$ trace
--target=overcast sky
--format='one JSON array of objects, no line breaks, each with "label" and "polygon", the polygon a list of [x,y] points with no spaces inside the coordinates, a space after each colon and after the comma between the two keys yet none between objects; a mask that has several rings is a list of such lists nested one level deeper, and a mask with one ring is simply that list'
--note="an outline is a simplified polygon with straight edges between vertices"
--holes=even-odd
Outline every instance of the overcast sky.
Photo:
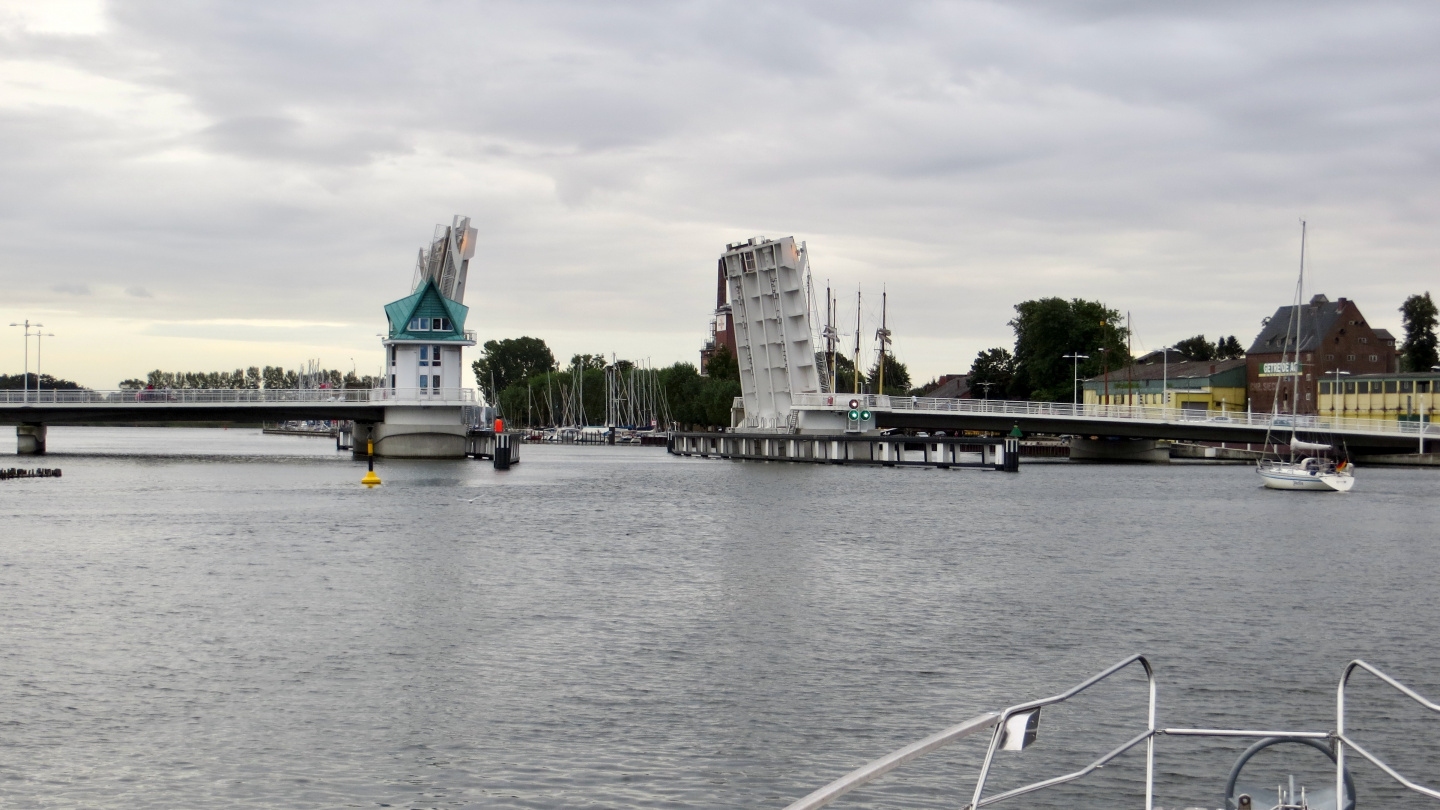
[{"label": "overcast sky", "polygon": [[[541,336],[562,360],[584,350],[666,363],[696,360],[713,309],[715,260],[725,242],[761,234],[807,241],[817,284],[831,280],[851,308],[857,284],[874,303],[886,285],[896,352],[918,379],[967,370],[977,350],[1010,343],[1014,303],[1045,295],[1098,299],[1133,315],[1137,348],[1154,348],[1199,332],[1253,339],[1261,319],[1292,297],[1302,215],[1311,222],[1309,291],[1354,298],[1372,322],[1398,333],[1400,301],[1440,281],[1440,5],[1433,2],[770,2],[231,2],[0,0],[0,325],[27,318],[45,323],[44,371],[102,389],[155,368],[205,370],[319,359],[328,367],[377,372],[383,304],[408,293],[415,253],[436,224],[467,213],[482,235],[465,302],[481,339]],[[20,329],[0,339],[0,371],[21,369]]]}]

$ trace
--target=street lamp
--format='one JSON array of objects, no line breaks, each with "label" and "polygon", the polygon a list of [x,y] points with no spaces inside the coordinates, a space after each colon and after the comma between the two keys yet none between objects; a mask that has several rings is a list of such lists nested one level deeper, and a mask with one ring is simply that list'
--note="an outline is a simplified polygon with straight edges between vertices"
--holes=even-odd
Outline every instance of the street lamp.
[{"label": "street lamp", "polygon": [[43,378],[41,361],[42,357],[41,353],[42,347],[42,338],[47,336],[54,337],[54,333],[41,333],[37,331],[36,335],[37,341],[37,403],[41,400],[40,394],[43,383]]},{"label": "street lamp", "polygon": [[[1419,435],[1419,452],[1422,456],[1425,451],[1424,447],[1425,437],[1427,426],[1424,397],[1423,393],[1420,398]],[[1440,364],[1431,366],[1431,371],[1440,371]],[[1436,381],[1432,381],[1430,386],[1432,390],[1431,393],[1434,393],[1433,389]]]},{"label": "street lamp", "polygon": [[44,324],[32,324],[27,319],[22,323],[12,323],[8,325],[12,327],[19,326],[23,326],[24,330],[24,370],[22,379],[23,385],[23,402],[28,403],[28,339],[33,333],[31,331],[32,327],[38,331]]},{"label": "street lamp", "polygon": [[1340,370],[1338,367],[1335,371],[1335,382],[1332,391],[1332,419],[1336,414],[1336,406],[1337,398],[1341,395],[1340,390],[1340,376],[1349,376],[1350,372]]},{"label": "street lamp", "polygon": [[1081,359],[1089,359],[1089,356],[1077,353],[1074,353],[1062,356],[1062,359],[1072,359],[1074,368],[1074,380],[1072,388],[1072,405],[1078,405],[1078,361]]},{"label": "street lamp", "polygon": [[1173,347],[1165,346],[1160,349],[1162,352],[1162,400],[1161,404],[1162,410],[1162,420],[1164,409],[1168,407],[1168,355]]}]

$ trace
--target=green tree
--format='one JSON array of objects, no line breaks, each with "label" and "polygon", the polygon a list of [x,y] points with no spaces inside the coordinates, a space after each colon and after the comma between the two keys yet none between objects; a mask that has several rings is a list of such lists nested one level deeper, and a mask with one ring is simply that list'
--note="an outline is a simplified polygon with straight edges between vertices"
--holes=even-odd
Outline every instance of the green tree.
[{"label": "green tree", "polygon": [[1015,371],[1015,360],[1012,354],[1004,348],[996,347],[978,353],[969,372],[969,386],[972,391],[979,391],[982,398],[1004,398],[1013,386]]},{"label": "green tree", "polygon": [[[884,358],[884,394],[896,396],[909,394],[911,383],[910,374],[906,365],[898,360],[891,354],[887,353]],[[879,381],[880,364],[878,360],[869,372],[869,379]]]},{"label": "green tree", "polygon": [[[852,360],[844,355],[839,354],[835,355],[836,370],[836,394],[849,394],[856,391],[855,368]],[[862,372],[859,381],[860,388],[863,392],[868,381]]]},{"label": "green tree", "polygon": [[1063,356],[1077,352],[1090,355],[1091,359],[1081,365],[1082,373],[1089,375],[1106,364],[1112,369],[1122,368],[1130,359],[1126,344],[1128,330],[1120,325],[1120,313],[1099,302],[1054,297],[1028,301],[1015,305],[1017,316],[1009,324],[1015,332],[1014,378],[1008,394],[1011,398],[1056,401],[1071,401],[1073,386],[1073,364]]},{"label": "green tree", "polygon": [[579,354],[573,355],[570,361],[569,367],[579,366],[585,369],[602,369],[606,367],[607,363],[603,354]]},{"label": "green tree", "polygon": [[471,363],[477,383],[486,402],[500,404],[496,393],[533,376],[551,371],[555,366],[554,355],[542,339],[530,337],[521,337],[515,339],[491,340],[483,344],[481,357]]},{"label": "green tree", "polygon": [[1191,337],[1177,342],[1173,348],[1192,361],[1208,361],[1216,359],[1218,350],[1217,345],[1207,340],[1203,334]]},{"label": "green tree", "polygon": [[1239,342],[1236,336],[1232,335],[1227,337],[1222,337],[1217,344],[1216,359],[1221,360],[1226,360],[1242,358],[1245,356],[1245,351]]},{"label": "green tree", "polygon": [[1428,371],[1440,361],[1437,355],[1437,308],[1428,291],[1421,295],[1410,295],[1399,309],[1406,333],[1401,349],[1402,364],[1407,372]]},{"label": "green tree", "polygon": [[716,379],[739,381],[738,361],[731,353],[727,345],[721,344],[715,350],[706,364],[706,376]]}]

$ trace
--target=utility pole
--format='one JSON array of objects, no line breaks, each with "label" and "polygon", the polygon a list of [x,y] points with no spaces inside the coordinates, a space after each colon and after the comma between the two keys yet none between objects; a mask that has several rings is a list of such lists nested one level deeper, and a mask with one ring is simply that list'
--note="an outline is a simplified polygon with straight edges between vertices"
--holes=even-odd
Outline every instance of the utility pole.
[{"label": "utility pole", "polygon": [[36,336],[37,338],[37,402],[41,401],[40,393],[43,385],[42,362],[42,338],[46,336],[54,337],[54,333],[42,333],[37,330]]}]

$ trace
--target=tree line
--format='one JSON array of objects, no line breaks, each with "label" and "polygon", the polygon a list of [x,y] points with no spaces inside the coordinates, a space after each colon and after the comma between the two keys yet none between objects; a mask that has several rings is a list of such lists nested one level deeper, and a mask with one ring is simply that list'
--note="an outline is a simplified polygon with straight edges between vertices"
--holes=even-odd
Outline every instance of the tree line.
[{"label": "tree line", "polygon": [[[568,366],[560,367],[543,339],[528,337],[487,341],[481,348],[481,356],[471,364],[484,400],[495,405],[512,424],[529,427],[568,424],[594,424],[606,414],[607,369],[625,376],[635,365],[626,359],[609,362],[600,354],[574,355]],[[741,395],[738,362],[723,344],[710,356],[705,375],[692,363],[678,362],[668,367],[642,370],[672,422],[696,428],[730,426],[733,400]],[[912,388],[908,368],[891,354],[885,355],[885,393],[901,395],[919,391]],[[837,391],[853,391],[856,381],[854,362],[842,355],[836,355]],[[859,376],[861,391],[870,393],[881,369],[878,362]]]},{"label": "tree line", "polygon": [[379,386],[381,380],[371,375],[361,376],[352,371],[343,373],[333,369],[293,370],[275,366],[251,367],[229,371],[190,371],[174,372],[157,369],[148,373],[144,379],[133,378],[120,381],[119,387],[123,389],[141,388],[170,389],[270,389],[329,388],[367,389]]},{"label": "tree line", "polygon": [[47,374],[39,375],[31,373],[28,374],[0,374],[0,390],[18,390],[27,389],[33,391],[39,388],[47,390],[78,390],[83,387],[70,380],[53,377]]}]

